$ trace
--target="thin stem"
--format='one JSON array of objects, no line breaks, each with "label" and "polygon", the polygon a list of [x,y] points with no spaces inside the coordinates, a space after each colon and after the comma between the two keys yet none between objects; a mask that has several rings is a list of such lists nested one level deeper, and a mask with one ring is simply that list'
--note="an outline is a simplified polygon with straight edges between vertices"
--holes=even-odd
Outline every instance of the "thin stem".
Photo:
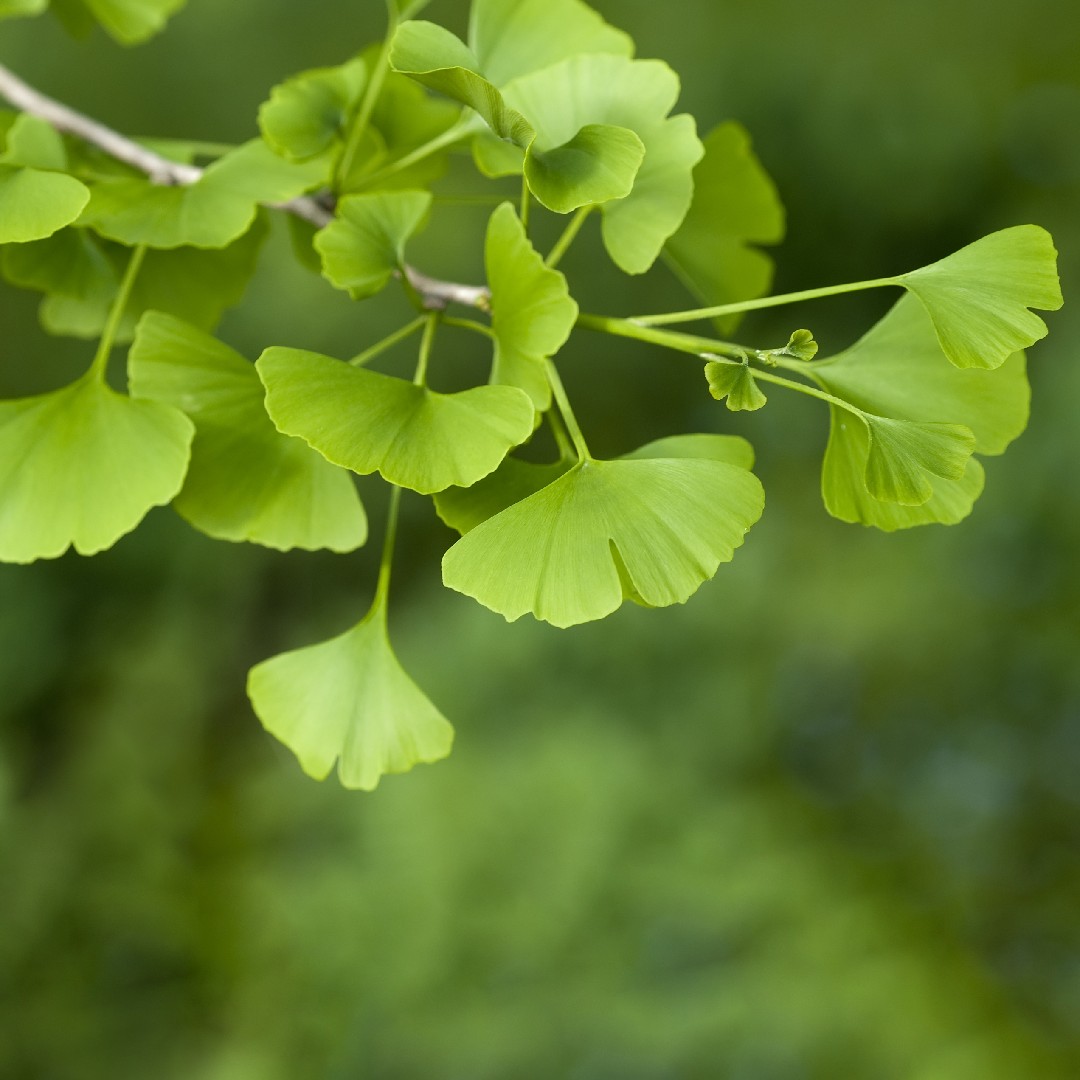
[{"label": "thin stem", "polygon": [[594,207],[590,204],[579,208],[574,214],[546,258],[545,263],[550,268],[556,268],[577,236],[586,219]]},{"label": "thin stem", "polygon": [[559,452],[560,460],[572,460],[576,455],[565,426],[557,409],[549,409],[545,414],[551,428],[552,434]]},{"label": "thin stem", "polygon": [[374,173],[360,179],[357,186],[368,187],[378,183],[477,132],[481,129],[477,122],[478,117],[463,117],[445,131],[412,151]]},{"label": "thin stem", "polygon": [[556,368],[552,360],[546,359],[547,372],[555,400],[564,423],[571,439],[578,458],[583,461],[593,460],[583,436]]},{"label": "thin stem", "polygon": [[420,315],[411,322],[389,334],[350,360],[348,364],[359,367],[366,364],[411,335],[423,325],[427,319],[427,315]]},{"label": "thin stem", "polygon": [[381,556],[377,587],[373,607],[381,612],[381,616],[385,622],[391,577],[392,566],[399,516],[402,489],[395,485],[391,485],[383,547]]},{"label": "thin stem", "polygon": [[441,316],[439,312],[432,312],[424,317],[425,325],[420,347],[418,362],[413,381],[416,386],[424,386],[426,382],[427,371],[432,351],[436,333]]},{"label": "thin stem", "polygon": [[617,336],[625,337],[700,356],[704,353],[726,355],[740,360],[756,351],[737,344],[675,331],[668,331],[642,326],[630,320],[598,316],[583,313],[578,315],[577,326]]},{"label": "thin stem", "polygon": [[388,26],[386,34],[368,79],[359,107],[351,125],[348,138],[336,171],[335,190],[342,190],[351,169],[384,83],[389,67],[389,54],[391,42],[397,27],[398,19],[394,5],[388,3]]},{"label": "thin stem", "polygon": [[475,320],[454,317],[444,315],[442,319],[443,324],[449,326],[468,330],[475,333],[480,334],[490,339],[495,339],[495,334],[492,328],[485,324]]},{"label": "thin stem", "polygon": [[146,252],[146,246],[140,245],[133,249],[123,278],[111,308],[96,351],[90,370],[98,380],[105,382],[106,373],[109,357],[131,295],[132,290]]},{"label": "thin stem", "polygon": [[824,287],[723,305],[671,313],[633,317],[630,321],[640,326],[657,326],[717,317],[754,310],[762,309],[880,287],[902,285],[898,278],[880,278],[853,283]]},{"label": "thin stem", "polygon": [[752,376],[756,379],[766,381],[804,394],[825,401],[857,416],[864,417],[864,412],[852,404],[824,391],[817,387],[797,382],[767,371],[755,369]]}]

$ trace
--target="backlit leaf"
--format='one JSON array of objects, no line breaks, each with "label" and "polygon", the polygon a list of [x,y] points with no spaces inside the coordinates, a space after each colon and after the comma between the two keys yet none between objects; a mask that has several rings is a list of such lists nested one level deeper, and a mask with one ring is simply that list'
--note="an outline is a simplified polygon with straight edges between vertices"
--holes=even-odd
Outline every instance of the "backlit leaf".
[{"label": "backlit leaf", "polygon": [[162,30],[169,18],[185,6],[186,0],[79,0],[113,38],[122,44],[129,45],[139,44]]},{"label": "backlit leaf", "polygon": [[151,507],[167,503],[180,491],[188,461],[194,426],[180,411],[156,402],[136,401],[114,392],[92,371],[69,386],[47,394],[0,403],[0,560],[21,563],[60,556],[70,547],[87,556],[105,549],[136,527]]},{"label": "backlit leaf", "polygon": [[337,762],[340,780],[344,787],[372,791],[384,774],[408,772],[416,763],[437,761],[449,754],[454,736],[451,725],[404,671],[393,652],[387,636],[384,607],[377,603],[367,617],[351,630],[326,642],[282,654],[256,665],[248,676],[248,695],[263,726],[295,753],[306,774],[324,780]]},{"label": "backlit leaf", "polygon": [[341,552],[353,550],[367,539],[366,518],[350,474],[331,464],[302,441],[277,432],[263,406],[264,390],[253,365],[233,350],[183,322],[153,311],[141,318],[129,356],[129,373],[132,396],[159,401],[183,411],[195,424],[196,432],[187,479],[173,506],[191,525],[218,539],[253,542],[281,550],[326,548]]},{"label": "backlit leaf", "polygon": [[47,9],[50,0],[0,0],[0,19],[39,15]]},{"label": "backlit leaf", "polygon": [[969,428],[954,424],[913,422],[863,414],[870,437],[865,476],[867,489],[874,498],[916,507],[928,501],[934,490],[931,477],[957,481],[963,476],[975,445],[974,435]]},{"label": "backlit leaf", "polygon": [[431,193],[421,191],[392,191],[347,196],[339,201],[335,220],[317,234],[314,244],[322,259],[323,274],[336,287],[347,290],[357,299],[375,294],[382,289],[405,260],[405,246],[409,238],[424,225],[432,202]]},{"label": "backlit leaf", "polygon": [[551,393],[544,361],[555,354],[567,340],[577,318],[578,306],[570,296],[565,277],[558,271],[545,266],[542,258],[533,248],[512,204],[504,203],[493,213],[488,226],[485,257],[488,282],[491,292],[492,325],[496,342],[492,379],[495,383],[518,387],[528,393],[537,409],[543,411],[550,405]]},{"label": "backlit leaf", "polygon": [[1050,233],[1035,225],[1022,225],[996,232],[933,264],[894,279],[921,299],[928,312],[943,350],[951,362],[961,368],[997,368],[1010,355],[1035,343],[1048,333],[1044,322],[1029,309],[1058,310],[1063,303],[1056,266],[1056,253]]},{"label": "backlit leaf", "polygon": [[495,470],[510,448],[525,441],[533,432],[534,410],[526,393],[514,387],[483,386],[452,394],[441,394],[403,380],[356,367],[317,354],[284,348],[266,349],[256,365],[267,391],[266,408],[278,430],[304,439],[330,461],[363,475],[378,471],[387,481],[427,495],[452,485],[467,487]]},{"label": "backlit leaf", "polygon": [[43,170],[66,171],[70,165],[63,137],[48,123],[27,113],[18,115],[7,132],[4,152],[0,159],[0,164],[29,167]]},{"label": "backlit leaf", "polygon": [[580,462],[548,486],[473,528],[447,551],[443,561],[443,581],[449,587],[470,596],[512,621],[528,612],[561,628],[607,616],[629,597],[654,607],[683,602],[729,558],[763,510],[764,498],[760,483],[749,471],[721,461],[689,458],[657,458]]},{"label": "backlit leaf", "polygon": [[759,388],[748,365],[743,363],[708,362],[704,368],[711,396],[718,400],[726,399],[727,408],[732,411],[755,411],[765,405],[767,401],[766,395]]},{"label": "backlit leaf", "polygon": [[80,181],[61,173],[0,165],[0,244],[29,242],[47,237],[74,221],[80,214],[90,198],[90,192]]}]

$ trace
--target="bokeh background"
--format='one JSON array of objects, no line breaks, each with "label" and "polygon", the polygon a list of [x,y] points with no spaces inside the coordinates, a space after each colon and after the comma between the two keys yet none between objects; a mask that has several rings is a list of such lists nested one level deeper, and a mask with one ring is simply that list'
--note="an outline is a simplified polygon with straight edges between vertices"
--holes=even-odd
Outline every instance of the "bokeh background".
[{"label": "bokeh background", "polygon": [[[743,551],[684,607],[653,612],[628,607],[603,623],[562,632],[527,621],[512,625],[439,587],[438,556],[452,538],[421,498],[407,499],[391,631],[403,660],[458,727],[454,756],[360,795],[310,781],[257,723],[242,694],[246,668],[264,656],[339,633],[367,606],[374,558],[274,553],[210,542],[163,509],[106,555],[0,569],[0,1076],[14,1080],[354,1080],[548,1080],[1066,1080],[1080,1075],[1080,497],[1080,317],[1068,302],[1080,285],[1080,10],[1071,0],[733,1],[597,0],[597,8],[683,74],[684,102],[705,131],[726,118],[745,122],[789,209],[789,239],[777,250],[780,291],[911,270],[995,229],[1032,220],[1056,235],[1067,304],[1031,357],[1032,427],[1003,459],[988,461],[988,489],[965,524],[886,536],[828,519],[817,490],[827,419],[815,402],[772,394],[764,412],[736,418],[707,398],[699,369],[628,343],[583,336],[567,353],[563,372],[595,449],[612,454],[676,430],[736,430],[754,441],[770,504]],[[0,58],[45,89],[129,133],[242,141],[269,86],[297,69],[339,62],[382,31],[378,0],[193,0],[159,40],[126,52],[99,35],[75,44],[47,19],[0,25]],[[246,303],[225,317],[221,336],[253,357],[273,343],[349,356],[403,320],[398,299],[353,304],[293,262],[280,224]],[[10,396],[64,383],[87,364],[87,345],[49,340],[36,328],[36,296],[0,291],[0,394]],[[664,270],[631,282],[606,269],[590,232],[563,264],[586,307],[609,314],[686,306]],[[890,298],[869,293],[746,320],[742,338],[767,344],[806,324],[831,353],[865,330]],[[446,205],[421,244],[416,262],[477,279],[486,206]],[[473,338],[446,333],[444,363],[480,369]],[[464,0],[434,0],[431,16],[462,27]],[[363,486],[377,526],[382,496]]]}]

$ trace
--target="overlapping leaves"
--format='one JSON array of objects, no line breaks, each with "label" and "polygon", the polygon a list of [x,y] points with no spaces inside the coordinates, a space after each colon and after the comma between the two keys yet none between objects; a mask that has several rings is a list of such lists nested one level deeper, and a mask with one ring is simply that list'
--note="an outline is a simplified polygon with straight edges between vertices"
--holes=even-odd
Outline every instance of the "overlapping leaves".
[{"label": "overlapping leaves", "polygon": [[180,409],[195,422],[196,434],[189,468],[183,489],[174,501],[175,509],[195,527],[218,539],[254,542],[282,550],[296,548],[350,551],[362,544],[367,536],[366,518],[350,475],[325,460],[301,440],[282,435],[274,428],[263,407],[264,391],[253,365],[228,347],[179,320],[159,313],[148,313],[140,321],[128,360],[132,396],[157,401]]},{"label": "overlapping leaves", "polygon": [[[119,43],[129,45],[140,43],[162,30],[169,18],[185,6],[186,0],[52,0],[52,9],[60,20],[74,33],[83,34],[97,22]],[[0,19],[41,14],[50,7],[50,0],[0,0]]]}]

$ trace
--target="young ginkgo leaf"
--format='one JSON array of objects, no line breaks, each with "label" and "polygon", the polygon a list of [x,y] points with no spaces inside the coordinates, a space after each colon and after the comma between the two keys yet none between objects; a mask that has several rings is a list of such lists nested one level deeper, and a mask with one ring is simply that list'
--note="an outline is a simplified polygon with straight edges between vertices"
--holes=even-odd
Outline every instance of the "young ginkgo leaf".
[{"label": "young ginkgo leaf", "polygon": [[238,147],[211,164],[198,182],[185,186],[156,184],[142,178],[119,178],[97,182],[80,223],[92,226],[101,235],[124,244],[169,249],[187,245],[202,248],[222,248],[233,242],[251,227],[260,203],[281,203],[296,197],[325,180],[326,166],[321,158],[295,164],[277,156],[260,138]]},{"label": "young ginkgo leaf", "polygon": [[1035,343],[1048,333],[1044,322],[1029,309],[1057,310],[1063,303],[1056,265],[1056,252],[1049,232],[1032,224],[1005,229],[980,239],[940,261],[894,279],[917,296],[929,313],[942,348],[951,362],[961,368],[997,368],[1010,355]]},{"label": "young ginkgo leaf", "polygon": [[678,229],[690,206],[693,194],[693,170],[704,152],[693,119],[687,115],[669,117],[680,91],[678,76],[663,61],[635,61],[621,55],[577,55],[516,80],[503,88],[506,101],[530,120],[546,146],[563,143],[587,126],[602,125],[605,129],[630,130],[641,140],[646,153],[628,196],[603,204],[603,240],[610,256],[625,273],[641,274],[652,265],[669,237]]},{"label": "young ginkgo leaf", "polygon": [[348,291],[356,300],[378,293],[404,263],[406,243],[426,222],[433,196],[425,191],[392,191],[347,196],[339,201],[336,218],[316,235],[314,245],[321,258],[324,277],[337,287]]},{"label": "young ginkgo leaf", "polygon": [[50,0],[0,0],[0,19],[32,16],[40,14],[47,9]]},{"label": "young ginkgo leaf", "polygon": [[112,37],[121,44],[128,45],[139,44],[161,31],[170,17],[184,7],[188,0],[76,0],[89,11]]},{"label": "young ginkgo leaf", "polygon": [[[741,125],[731,121],[716,127],[703,141],[705,155],[693,171],[694,194],[690,209],[676,233],[665,244],[666,261],[689,289],[705,306],[716,306],[753,299],[765,295],[773,284],[773,261],[755,245],[780,243],[785,233],[785,214],[774,184],[752,151],[749,135]],[[720,333],[731,333],[740,318],[736,315],[716,319]]]},{"label": "young ginkgo leaf", "polygon": [[705,371],[711,396],[718,400],[726,399],[727,408],[731,411],[755,411],[766,405],[767,397],[760,389],[754,379],[752,371],[746,363],[713,361],[706,364]]},{"label": "young ginkgo leaf", "polygon": [[70,163],[63,138],[58,131],[44,121],[27,113],[18,115],[6,135],[6,146],[0,158],[0,164],[20,166],[44,170],[67,171]]},{"label": "young ginkgo leaf", "polygon": [[924,477],[931,484],[932,494],[923,504],[914,506],[882,501],[869,493],[866,478],[870,448],[870,436],[867,426],[847,410],[830,405],[830,434],[822,469],[822,492],[825,505],[831,515],[843,521],[873,526],[887,532],[933,523],[954,524],[967,517],[984,486],[984,470],[976,458],[970,458],[960,479],[949,479],[936,476]]},{"label": "young ginkgo leaf", "polygon": [[167,315],[150,311],[140,320],[129,356],[130,387],[133,397],[159,401],[181,410],[195,422],[196,433],[185,485],[174,501],[175,510],[195,527],[217,539],[254,542],[279,550],[324,548],[344,553],[363,545],[367,535],[366,518],[351,476],[325,459],[301,440],[278,433],[263,408],[264,390],[253,365],[231,349],[193,327]]},{"label": "young ginkgo leaf", "polygon": [[30,242],[50,236],[79,217],[90,198],[90,192],[81,182],[65,174],[30,168],[0,165],[0,244]]},{"label": "young ginkgo leaf", "polygon": [[934,490],[931,477],[953,480],[962,479],[975,446],[975,437],[969,428],[954,424],[913,422],[875,416],[864,412],[863,418],[870,436],[870,446],[866,464],[865,478],[868,491],[875,498],[908,506],[922,505],[930,499]]},{"label": "young ginkgo leaf", "polygon": [[263,726],[294,752],[306,774],[324,780],[337,762],[341,783],[348,788],[372,791],[384,774],[406,772],[416,764],[436,761],[450,754],[454,729],[402,668],[391,647],[386,631],[385,608],[378,602],[366,618],[351,630],[326,642],[278,655],[255,666],[248,676],[248,695]]},{"label": "young ginkgo leaf", "polygon": [[269,99],[258,110],[259,128],[265,140],[276,153],[291,160],[305,160],[323,152],[345,137],[348,119],[359,103],[368,79],[367,64],[361,59],[354,59],[342,65],[303,72],[272,88]]},{"label": "young ginkgo leaf", "polygon": [[194,429],[187,417],[174,408],[155,402],[134,400],[114,392],[93,370],[69,386],[47,394],[0,403],[0,560],[21,563],[58,556],[71,547],[84,556],[100,552],[134,529],[152,507],[166,504],[179,492],[186,472]]},{"label": "young ginkgo leaf", "polygon": [[560,628],[602,618],[616,610],[627,597],[654,607],[684,602],[729,559],[763,510],[764,496],[759,480],[747,470],[714,459],[656,458],[580,462],[546,487],[472,529],[448,550],[443,560],[443,583],[513,621],[527,612]]},{"label": "young ginkgo leaf", "polygon": [[544,361],[555,354],[568,339],[578,314],[578,306],[570,296],[565,276],[547,266],[532,246],[513,206],[506,202],[495,210],[490,219],[486,236],[485,259],[488,283],[491,291],[492,328],[495,336],[495,351],[492,375],[492,383],[519,387],[528,394],[539,412],[550,405],[551,391]]},{"label": "young ginkgo leaf", "polygon": [[388,482],[428,495],[452,485],[467,487],[495,470],[511,448],[525,441],[533,433],[534,411],[529,397],[516,387],[484,386],[445,395],[403,380],[356,367],[318,354],[279,347],[264,351],[256,366],[266,390],[266,409],[279,431],[302,438],[329,460],[362,475],[378,471]]},{"label": "young ginkgo leaf", "polygon": [[507,103],[499,88],[482,74],[480,61],[465,43],[443,28],[431,23],[417,21],[402,23],[395,35],[390,58],[394,69],[475,110],[495,134],[524,150],[523,167],[531,191],[542,204],[557,213],[567,213],[585,205],[623,198],[630,193],[646,150],[640,138],[627,128],[598,122],[584,122],[557,139]]}]

